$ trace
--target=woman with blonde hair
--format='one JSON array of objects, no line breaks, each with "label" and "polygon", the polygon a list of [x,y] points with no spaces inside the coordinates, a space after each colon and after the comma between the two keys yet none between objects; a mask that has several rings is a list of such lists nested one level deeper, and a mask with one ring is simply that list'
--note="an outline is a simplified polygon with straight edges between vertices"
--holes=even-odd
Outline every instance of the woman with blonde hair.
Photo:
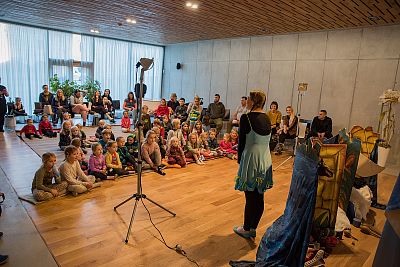
[{"label": "woman with blonde hair", "polygon": [[244,191],[246,200],[244,215],[244,224],[233,229],[235,233],[245,238],[251,238],[256,236],[256,229],[264,211],[264,193],[267,189],[271,188],[273,184],[272,177],[272,162],[269,148],[269,144],[271,133],[271,124],[269,118],[263,110],[266,100],[266,94],[262,91],[251,91],[247,101],[247,107],[248,113],[241,116],[240,120],[239,129],[238,156],[239,169],[235,180],[235,190]]},{"label": "woman with blonde hair", "polygon": [[53,125],[57,125],[59,119],[61,120],[61,124],[63,121],[63,113],[68,111],[68,105],[67,100],[64,95],[63,91],[60,89],[58,89],[56,93],[56,96],[52,99],[53,117]]}]

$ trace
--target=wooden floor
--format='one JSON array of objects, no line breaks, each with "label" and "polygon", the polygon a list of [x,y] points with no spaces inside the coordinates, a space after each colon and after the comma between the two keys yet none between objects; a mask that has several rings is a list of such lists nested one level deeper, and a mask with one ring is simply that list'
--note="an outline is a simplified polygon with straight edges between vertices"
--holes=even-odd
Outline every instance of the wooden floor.
[{"label": "wooden floor", "polygon": [[[274,173],[274,187],[265,194],[265,210],[257,232],[257,238],[252,242],[239,237],[232,232],[232,227],[242,224],[244,200],[243,194],[234,190],[234,179],[238,166],[236,162],[228,159],[220,159],[207,162],[205,166],[190,165],[185,170],[167,169],[164,177],[150,172],[143,175],[143,189],[147,196],[176,213],[176,218],[145,200],[154,222],[163,234],[165,239],[170,246],[180,244],[190,257],[198,261],[201,266],[227,266],[229,261],[242,259],[254,260],[258,244],[266,228],[283,213],[291,179],[292,161]],[[133,208],[133,200],[127,203],[114,212],[113,207],[136,192],[136,175],[115,181],[106,181],[102,187],[77,197],[68,196],[35,206],[24,202],[24,206],[59,266],[196,266],[180,255],[166,248],[160,241],[160,237],[149,221],[147,213],[142,204],[139,203],[128,245],[123,242],[126,234]],[[16,191],[24,192],[29,187],[34,173],[40,164],[40,159],[30,148],[12,133],[0,134],[0,166],[4,171]],[[326,266],[370,266],[378,243],[378,239],[361,233],[355,227],[352,232],[359,240],[354,243],[349,239],[343,240],[326,260]],[[379,179],[380,199],[386,202],[392,190],[395,180],[395,176],[381,175]],[[375,216],[377,227],[382,229],[384,221],[383,211],[371,209]],[[274,165],[282,161],[286,156],[277,157],[273,156]],[[88,128],[89,132],[95,130]]]}]

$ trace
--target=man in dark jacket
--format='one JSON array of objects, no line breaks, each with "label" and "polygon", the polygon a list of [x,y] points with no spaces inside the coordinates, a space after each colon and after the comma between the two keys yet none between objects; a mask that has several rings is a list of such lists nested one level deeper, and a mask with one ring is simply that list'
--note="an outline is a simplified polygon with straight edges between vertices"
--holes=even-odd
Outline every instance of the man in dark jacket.
[{"label": "man in dark jacket", "polygon": [[216,125],[218,135],[221,131],[223,124],[223,119],[225,115],[225,108],[224,104],[220,101],[220,96],[219,94],[215,94],[214,101],[213,103],[210,103],[207,109],[207,113],[210,117],[210,121],[209,122],[210,124],[215,123]]},{"label": "man in dark jacket", "polygon": [[311,125],[311,136],[315,137],[319,137],[321,139],[327,138],[331,138],[332,136],[332,120],[327,115],[327,111],[325,110],[320,110],[319,115],[315,117],[314,118]]},{"label": "man in dark jacket", "polygon": [[[7,110],[7,104],[6,97],[9,96],[8,92],[5,86],[4,86],[0,84],[0,128],[0,132],[4,132],[4,120]],[[0,83],[1,83],[1,77],[0,79]]]}]

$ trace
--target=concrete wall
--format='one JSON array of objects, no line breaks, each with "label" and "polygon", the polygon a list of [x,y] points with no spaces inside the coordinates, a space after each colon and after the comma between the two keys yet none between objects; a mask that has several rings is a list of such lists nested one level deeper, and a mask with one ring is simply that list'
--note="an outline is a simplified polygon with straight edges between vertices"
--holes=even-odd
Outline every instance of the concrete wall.
[{"label": "concrete wall", "polygon": [[[242,95],[247,95],[252,88],[262,88],[267,94],[267,102],[278,101],[281,111],[288,105],[297,106],[297,87],[300,82],[308,82],[308,89],[303,98],[302,117],[311,119],[321,109],[326,109],[333,120],[335,132],[344,127],[349,128],[353,125],[372,126],[377,129],[379,112],[378,97],[385,89],[394,88],[400,89],[400,72],[399,68],[400,48],[400,25],[380,27],[283,35],[192,42],[167,46],[165,50],[163,85],[163,96],[167,98],[172,91],[187,99],[192,99],[195,93],[204,98],[206,104],[212,101],[214,94],[219,93],[226,106],[231,109],[237,106]],[[390,161],[400,167],[400,112],[399,116]],[[179,62],[183,67],[178,71],[175,66]],[[396,108],[398,112],[400,103]]]}]

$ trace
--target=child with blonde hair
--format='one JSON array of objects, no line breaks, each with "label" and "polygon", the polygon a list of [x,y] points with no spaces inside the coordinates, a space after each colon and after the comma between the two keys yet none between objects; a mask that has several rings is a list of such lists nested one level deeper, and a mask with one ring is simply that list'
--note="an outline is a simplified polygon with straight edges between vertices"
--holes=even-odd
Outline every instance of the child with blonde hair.
[{"label": "child with blonde hair", "polygon": [[77,147],[71,146],[67,146],[64,150],[65,157],[65,161],[61,165],[59,169],[62,180],[68,182],[67,190],[75,196],[81,193],[87,192],[89,190],[93,188],[101,186],[101,183],[95,183],[95,177],[91,175],[87,176],[82,170],[77,159],[79,158],[79,151]]},{"label": "child with blonde hair", "polygon": [[205,157],[206,158],[211,158],[209,157],[213,156],[209,147],[208,142],[208,134],[207,132],[203,132],[199,135],[200,151],[201,155]]},{"label": "child with blonde hair", "polygon": [[105,160],[108,172],[109,175],[113,175],[117,176],[124,175],[128,175],[129,173],[128,171],[124,170],[119,156],[117,152],[117,142],[110,140],[107,144],[107,151],[105,155]]},{"label": "child with blonde hair", "polygon": [[71,127],[71,139],[79,139],[80,143],[80,147],[82,152],[85,154],[87,154],[87,149],[86,151],[84,140],[83,140],[81,132],[78,126],[76,125]]},{"label": "child with blonde hair", "polygon": [[230,133],[230,137],[233,151],[234,150],[237,151],[238,144],[238,140],[239,136],[237,131],[236,129],[232,129]]},{"label": "child with blonde hair", "polygon": [[186,166],[186,162],[184,152],[181,146],[180,145],[179,140],[177,137],[173,136],[170,141],[170,144],[166,153],[166,155],[168,159],[168,164],[172,167],[179,168],[184,167]]},{"label": "child with blonde hair", "polygon": [[151,130],[149,130],[146,135],[146,137],[145,141],[142,145],[141,150],[142,156],[144,160],[149,166],[152,169],[156,172],[161,175],[165,175],[166,174],[162,171],[161,164],[161,154],[160,149],[156,141],[157,136],[155,132]]},{"label": "child with blonde hair", "polygon": [[225,133],[223,137],[223,139],[219,144],[219,146],[224,155],[232,159],[236,159],[237,151],[235,151],[232,147],[232,145],[230,135],[229,133]]},{"label": "child with blonde hair", "polygon": [[186,145],[186,141],[183,135],[180,124],[180,119],[174,119],[172,122],[172,129],[168,132],[167,141],[167,147],[171,146],[170,145],[170,142],[172,138],[172,137],[176,137],[178,140],[180,146],[183,147]]},{"label": "child with blonde hair", "polygon": [[106,124],[104,128],[110,131],[111,137],[110,135],[111,140],[115,141],[115,136],[113,132],[112,131],[112,126],[110,124]]},{"label": "child with blonde hair", "polygon": [[204,129],[201,121],[199,120],[197,121],[196,122],[194,128],[192,132],[195,132],[199,137],[204,131]]},{"label": "child with blonde hair", "polygon": [[105,128],[106,122],[105,120],[100,120],[98,124],[98,128],[96,130],[95,137],[99,139],[99,141],[102,137],[102,132]]},{"label": "child with blonde hair", "polygon": [[59,144],[60,149],[63,150],[68,146],[71,144],[71,122],[68,120],[64,120],[62,124],[62,129],[60,133],[60,137]]},{"label": "child with blonde hair", "polygon": [[[55,154],[51,152],[47,152],[42,155],[42,164],[40,168],[36,172],[32,184],[32,194],[36,201],[46,201],[54,198],[61,195],[65,194],[68,184],[66,181],[62,181],[59,173],[55,165],[57,160]],[[52,182],[54,178],[54,183]]]},{"label": "child with blonde hair", "polygon": [[203,159],[201,154],[200,151],[200,146],[198,140],[197,134],[196,133],[192,133],[189,135],[189,139],[186,146],[186,150],[185,154],[186,158],[191,158],[195,160],[196,164],[200,165],[204,165]]},{"label": "child with blonde hair", "polygon": [[161,155],[161,158],[164,159],[166,155],[166,143],[161,134],[160,130],[161,129],[157,127],[153,127],[152,130],[156,135],[156,142],[159,146]]}]

